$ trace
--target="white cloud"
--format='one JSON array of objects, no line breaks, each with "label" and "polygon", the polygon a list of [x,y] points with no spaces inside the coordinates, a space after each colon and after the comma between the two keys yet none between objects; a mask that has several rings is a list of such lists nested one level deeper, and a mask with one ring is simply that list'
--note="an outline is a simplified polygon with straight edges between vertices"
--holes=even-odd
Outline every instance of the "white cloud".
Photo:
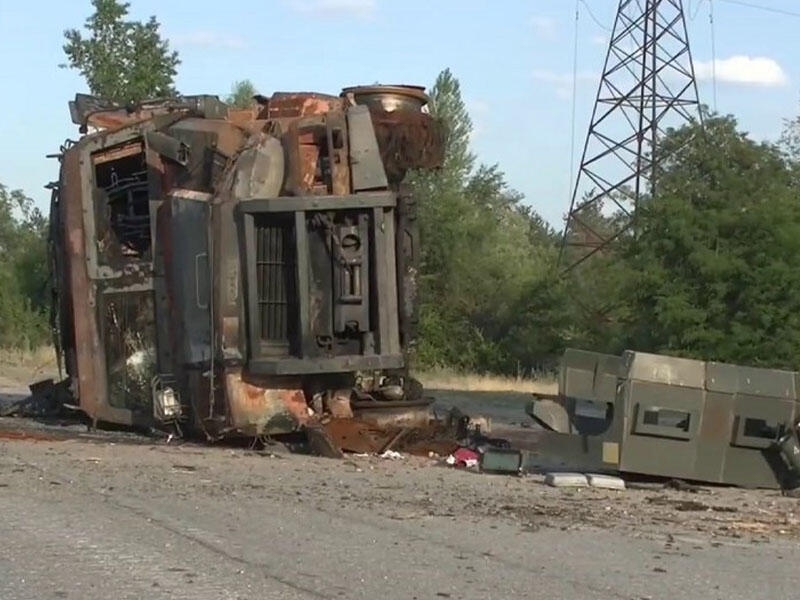
[{"label": "white cloud", "polygon": [[535,33],[540,39],[548,41],[554,41],[557,37],[557,23],[553,18],[545,16],[532,16],[530,22]]},{"label": "white cloud", "polygon": [[[558,98],[567,99],[572,98],[573,77],[573,73],[558,73],[546,70],[537,70],[532,73],[534,79],[543,83],[552,85]],[[599,78],[599,73],[588,71],[579,71],[576,75],[575,80],[578,85],[585,83],[597,83]]]},{"label": "white cloud", "polygon": [[484,133],[486,129],[486,125],[490,112],[490,105],[485,101],[477,99],[465,100],[466,108],[472,121],[473,127],[471,134],[471,139],[474,139]]},{"label": "white cloud", "polygon": [[366,18],[372,17],[376,10],[376,0],[289,0],[289,6],[296,11],[311,16],[324,18],[331,17],[343,17]]},{"label": "white cloud", "polygon": [[[572,84],[573,80],[573,73],[558,73],[546,70],[535,70],[532,75],[536,80],[557,85],[563,85]],[[576,75],[577,82],[597,81],[599,74],[591,71],[579,71]]]},{"label": "white cloud", "polygon": [[[779,63],[773,59],[765,57],[753,57],[741,55],[737,55],[724,59],[719,59],[715,61],[717,81],[732,84],[771,87],[778,87],[788,84],[788,77]],[[697,79],[703,81],[712,79],[714,72],[714,64],[710,61],[697,61],[694,65]]]},{"label": "white cloud", "polygon": [[245,48],[247,45],[243,38],[236,36],[207,31],[196,31],[171,36],[170,41],[176,46],[196,46],[208,48],[216,48],[239,49]]},{"label": "white cloud", "polygon": [[607,47],[609,43],[609,38],[604,35],[595,35],[590,38],[591,44],[601,46]]}]

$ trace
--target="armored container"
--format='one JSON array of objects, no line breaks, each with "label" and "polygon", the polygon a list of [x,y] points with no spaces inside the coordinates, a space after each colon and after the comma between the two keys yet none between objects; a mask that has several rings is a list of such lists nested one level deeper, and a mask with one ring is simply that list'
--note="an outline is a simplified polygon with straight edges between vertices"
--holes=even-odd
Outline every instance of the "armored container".
[{"label": "armored container", "polygon": [[[539,440],[545,454],[562,454],[562,464],[572,464],[588,469],[609,470],[754,487],[780,487],[795,476],[780,454],[778,442],[793,428],[798,418],[797,373],[694,360],[629,351],[618,357],[568,349],[563,358],[558,399],[536,400],[530,410],[533,417],[546,412],[551,423],[568,423],[552,429]],[[553,418],[554,403],[562,409],[563,417]]]},{"label": "armored container", "polygon": [[[428,99],[416,86],[350,88],[339,96],[314,93],[281,93],[255,98],[251,110],[234,110],[212,96],[187,97],[121,109],[79,94],[69,108],[85,136],[61,149],[59,180],[54,187],[50,219],[58,352],[63,356],[78,406],[95,421],[189,428],[213,439],[228,436],[287,433],[325,414],[352,416],[351,399],[375,409],[421,404],[420,386],[408,377],[408,354],[414,343],[417,308],[418,241],[415,199],[402,183],[408,169],[436,169],[441,161],[441,136],[437,123],[422,109]],[[396,99],[375,105],[375,96]]]}]

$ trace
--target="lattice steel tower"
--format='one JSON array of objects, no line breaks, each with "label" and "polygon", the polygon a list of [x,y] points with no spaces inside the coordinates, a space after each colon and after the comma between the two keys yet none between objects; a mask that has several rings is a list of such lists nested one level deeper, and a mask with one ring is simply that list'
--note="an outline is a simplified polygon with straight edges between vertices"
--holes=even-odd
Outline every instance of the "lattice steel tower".
[{"label": "lattice steel tower", "polygon": [[[633,227],[639,203],[656,192],[655,165],[667,157],[659,154],[658,140],[669,127],[678,127],[700,116],[697,88],[682,0],[620,0],[566,222],[561,253],[561,266],[570,269],[598,252],[605,250]],[[618,209],[614,222],[596,217],[604,207]]]}]

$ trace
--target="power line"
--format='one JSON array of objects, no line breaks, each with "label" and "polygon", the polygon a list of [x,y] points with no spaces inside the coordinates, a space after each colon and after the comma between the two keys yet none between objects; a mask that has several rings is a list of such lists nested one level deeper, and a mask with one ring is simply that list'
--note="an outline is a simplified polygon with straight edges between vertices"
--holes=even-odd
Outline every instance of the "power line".
[{"label": "power line", "polygon": [[800,17],[800,12],[798,12],[762,5],[742,0],[719,0],[727,3],[772,13],[795,17]]},{"label": "power line", "polygon": [[713,0],[709,0],[709,17],[711,32],[712,63],[712,76],[713,92],[714,110],[717,111],[717,86],[716,65],[717,67],[716,58],[716,40],[714,14],[714,5]]},{"label": "power line", "polygon": [[581,4],[583,4],[586,10],[590,17],[595,23],[597,25],[604,30],[610,33],[611,29],[602,23],[595,15],[592,11],[586,0],[579,0]]},{"label": "power line", "polygon": [[[703,5],[706,0],[699,0],[694,10],[691,15],[691,19],[692,21],[696,20],[697,17]],[[690,5],[689,9],[691,12],[691,2]]]},{"label": "power line", "polygon": [[574,43],[573,53],[572,96],[571,135],[571,139],[569,181],[569,190],[571,193],[574,183],[574,178],[576,143],[575,141],[576,123],[577,91],[578,53],[579,46],[578,42],[579,38],[580,0],[576,0],[575,7],[575,20]]}]

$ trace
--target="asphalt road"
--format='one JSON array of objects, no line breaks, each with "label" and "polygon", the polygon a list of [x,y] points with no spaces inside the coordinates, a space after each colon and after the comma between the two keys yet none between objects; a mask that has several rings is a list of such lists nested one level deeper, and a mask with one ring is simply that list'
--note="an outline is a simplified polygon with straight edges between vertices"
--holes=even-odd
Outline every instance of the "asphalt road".
[{"label": "asphalt road", "polygon": [[[632,519],[604,529],[580,522],[579,513],[519,517],[524,507],[575,505],[574,499],[530,480],[469,474],[420,462],[359,459],[336,461],[279,453],[271,457],[231,448],[173,447],[86,441],[4,441],[0,435],[0,592],[2,600],[65,598],[88,600],[160,598],[213,599],[257,599],[366,598],[396,599],[611,598],[759,599],[796,597],[800,588],[800,545],[799,538],[727,536],[659,526],[657,517],[640,526]],[[614,496],[586,496],[602,512]]]}]

